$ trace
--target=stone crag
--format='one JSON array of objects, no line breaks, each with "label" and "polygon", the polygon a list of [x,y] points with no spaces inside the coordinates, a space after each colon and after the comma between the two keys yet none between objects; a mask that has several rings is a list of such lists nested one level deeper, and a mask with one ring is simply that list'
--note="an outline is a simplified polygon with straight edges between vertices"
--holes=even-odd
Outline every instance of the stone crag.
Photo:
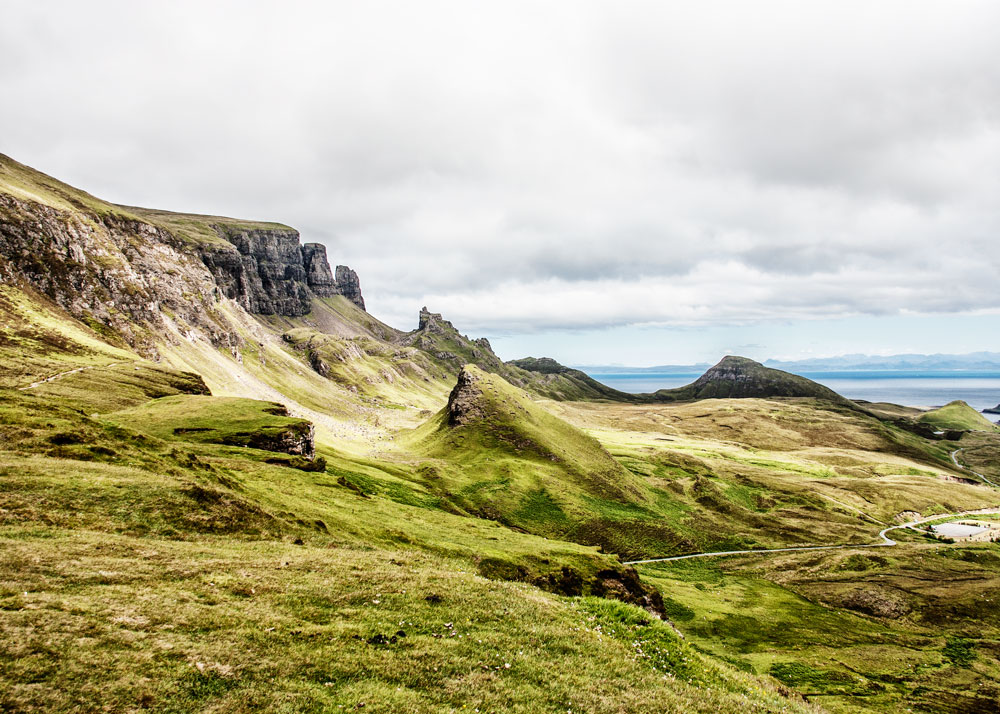
[{"label": "stone crag", "polygon": [[214,230],[237,250],[235,254],[224,246],[211,245],[201,248],[202,259],[212,272],[225,296],[238,302],[251,313],[299,316],[307,314],[311,309],[311,296],[326,297],[342,295],[364,310],[364,303],[357,274],[347,266],[337,266],[335,277],[331,271],[324,246],[316,243],[300,245],[298,232],[293,230],[257,229],[237,229],[230,226],[216,225]]},{"label": "stone crag", "polygon": [[[30,288],[47,297],[74,316],[152,360],[159,356],[157,345],[195,337],[237,353],[243,340],[218,303],[227,297],[252,314],[300,316],[311,311],[313,297],[325,298],[342,295],[363,310],[364,303],[357,274],[344,265],[331,272],[324,246],[314,243],[300,245],[298,231],[275,224],[271,226],[210,217],[152,211],[108,204],[0,155],[0,176],[15,176],[11,186],[28,185],[32,190],[0,188],[0,281]],[[191,240],[158,216],[178,217],[203,228],[203,234],[214,234],[223,240]]]},{"label": "stone crag", "polygon": [[197,331],[217,346],[233,346],[240,340],[234,331],[227,330],[214,313],[216,282],[199,258],[185,251],[170,233],[157,226],[112,213],[100,215],[64,210],[20,199],[0,191],[0,279],[11,284],[26,284],[51,299],[76,318],[106,326],[140,354],[156,357],[155,340],[170,334],[165,327],[166,313],[181,332]]},{"label": "stone crag", "polygon": [[363,297],[361,293],[360,282],[357,273],[353,270],[346,266],[338,265],[336,268],[336,285],[338,292],[352,302],[361,309],[365,311],[365,305]]}]

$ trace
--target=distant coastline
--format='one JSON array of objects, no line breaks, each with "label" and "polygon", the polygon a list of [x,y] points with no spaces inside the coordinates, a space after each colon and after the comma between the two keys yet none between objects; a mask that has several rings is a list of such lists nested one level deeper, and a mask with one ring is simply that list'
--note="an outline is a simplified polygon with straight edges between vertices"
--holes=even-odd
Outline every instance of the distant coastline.
[{"label": "distant coastline", "polygon": [[[785,360],[769,359],[762,362],[766,366],[808,376],[808,373],[837,372],[868,372],[875,371],[898,372],[934,372],[965,373],[1000,372],[1000,352],[975,352],[964,354],[903,354],[882,356],[858,354],[797,360]],[[689,365],[671,364],[643,367],[612,365],[572,365],[586,373],[621,374],[659,373],[666,374],[701,374],[712,365],[707,363],[687,364]]]},{"label": "distant coastline", "polygon": [[[909,406],[927,408],[936,407],[957,399],[963,400],[978,411],[994,408],[1000,403],[1000,368],[991,370],[893,370],[889,369],[849,370],[794,370],[795,373],[825,385],[847,398],[875,402],[888,402]],[[607,386],[630,393],[646,393],[683,386],[693,381],[704,372],[698,365],[669,367],[665,370],[611,367],[584,369],[588,375]],[[1000,414],[985,412],[992,421],[1000,421]]]}]

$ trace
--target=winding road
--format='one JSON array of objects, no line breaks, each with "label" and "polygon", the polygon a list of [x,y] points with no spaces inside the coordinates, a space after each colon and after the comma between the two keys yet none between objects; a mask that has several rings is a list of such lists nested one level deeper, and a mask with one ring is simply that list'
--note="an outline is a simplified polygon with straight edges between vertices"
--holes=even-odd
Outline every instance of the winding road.
[{"label": "winding road", "polygon": [[1000,488],[1000,484],[995,483],[982,474],[971,469],[958,462],[957,454],[964,449],[959,448],[950,453],[951,461],[960,469],[968,472],[978,477],[988,484],[992,486]]},{"label": "winding road", "polygon": [[635,565],[660,562],[665,562],[697,558],[715,557],[731,555],[763,554],[770,553],[802,551],[816,551],[855,548],[893,547],[898,543],[887,536],[888,532],[899,529],[909,529],[919,532],[927,532],[915,527],[924,523],[942,519],[1000,512],[1000,506],[997,507],[945,514],[938,514],[899,525],[885,528],[878,534],[882,542],[867,544],[844,544],[820,546],[805,546],[768,549],[760,549],[708,552],[623,562],[624,565]]},{"label": "winding road", "polygon": [[[920,532],[927,532],[915,527],[921,524],[940,519],[1000,512],[999,507],[947,514],[940,514],[898,525],[885,528],[878,534],[883,542],[868,544],[844,544],[820,546],[804,546],[779,548],[705,552],[659,558],[623,562],[624,565],[635,565],[659,562],[665,562],[689,559],[735,555],[761,554],[782,552],[830,550],[852,548],[892,547],[898,544],[886,534],[894,530],[907,528]],[[959,463],[957,456],[962,449],[952,451],[950,457],[957,468],[975,475],[991,486],[1000,488],[1000,484],[995,483],[983,475]],[[860,511],[858,512],[871,520],[875,519]]]}]

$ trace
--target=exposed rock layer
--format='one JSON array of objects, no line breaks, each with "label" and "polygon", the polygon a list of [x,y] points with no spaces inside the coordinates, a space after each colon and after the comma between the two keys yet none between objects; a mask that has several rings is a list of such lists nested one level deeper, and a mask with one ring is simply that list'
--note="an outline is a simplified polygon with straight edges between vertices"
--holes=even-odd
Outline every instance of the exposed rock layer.
[{"label": "exposed rock layer", "polygon": [[300,245],[297,231],[205,216],[180,216],[183,221],[200,225],[209,236],[213,230],[222,240],[190,240],[169,225],[136,209],[107,204],[0,155],[0,175],[17,177],[14,191],[0,190],[0,281],[28,286],[47,296],[75,317],[150,358],[157,358],[157,344],[196,337],[237,352],[242,340],[217,302],[224,297],[234,300],[250,313],[301,316],[311,311],[313,297],[343,295],[363,309],[364,303],[357,274],[345,266],[338,266],[336,276],[331,270],[322,244]]}]

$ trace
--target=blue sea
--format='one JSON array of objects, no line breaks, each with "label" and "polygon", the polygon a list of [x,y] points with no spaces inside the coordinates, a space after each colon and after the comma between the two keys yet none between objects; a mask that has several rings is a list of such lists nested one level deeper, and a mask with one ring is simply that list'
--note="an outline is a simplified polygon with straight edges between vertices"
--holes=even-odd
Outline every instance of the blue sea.
[{"label": "blue sea", "polygon": [[[912,371],[829,371],[825,372],[800,372],[801,375],[820,383],[848,398],[921,407],[939,406],[957,399],[963,400],[978,410],[995,407],[1000,403],[1000,372]],[[591,377],[613,388],[630,393],[643,393],[686,385],[695,380],[701,372],[669,372],[616,373],[612,372],[589,373]],[[995,421],[1000,420],[1000,415],[986,414]]]}]

